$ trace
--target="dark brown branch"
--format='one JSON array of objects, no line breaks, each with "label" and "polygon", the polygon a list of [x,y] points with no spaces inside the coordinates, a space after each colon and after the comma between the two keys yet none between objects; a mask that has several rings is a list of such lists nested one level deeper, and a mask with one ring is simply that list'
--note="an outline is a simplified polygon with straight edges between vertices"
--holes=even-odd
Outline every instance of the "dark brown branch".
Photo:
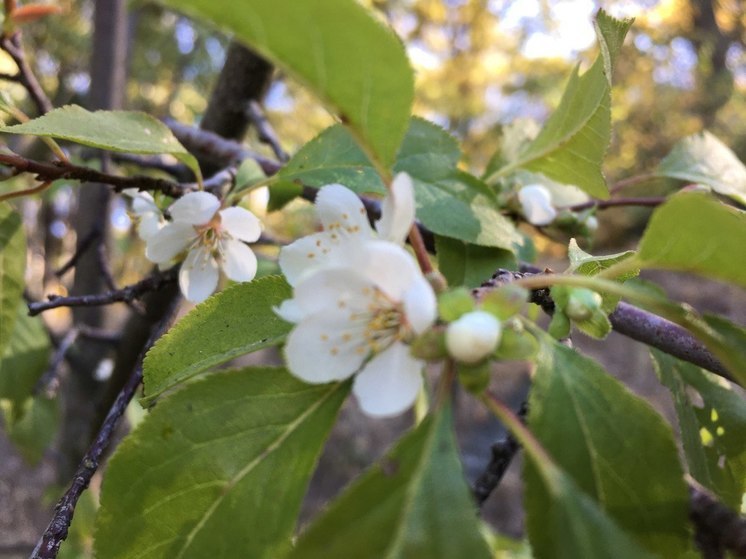
[{"label": "dark brown branch", "polygon": [[146,176],[135,176],[125,177],[108,174],[92,169],[63,162],[46,162],[31,160],[16,154],[0,153],[0,164],[13,168],[18,173],[33,173],[37,179],[43,181],[52,181],[60,179],[66,179],[107,184],[112,186],[118,192],[128,188],[136,188],[140,190],[160,191],[169,196],[176,198],[195,188],[164,179]]},{"label": "dark brown branch", "polygon": [[255,100],[251,100],[248,104],[246,111],[247,115],[257,130],[259,140],[270,147],[278,160],[283,163],[289,161],[289,156],[282,147],[279,138],[269,122],[259,102]]},{"label": "dark brown branch", "polygon": [[0,46],[14,61],[18,67],[19,71],[16,81],[24,87],[33,101],[39,113],[43,114],[52,110],[53,106],[40,84],[27,61],[24,51],[21,44],[20,32],[16,32],[9,36],[3,36],[0,40]]},{"label": "dark brown branch", "polygon": [[96,437],[83,458],[70,486],[55,507],[55,514],[31,555],[31,559],[52,559],[56,557],[60,546],[67,536],[77,502],[93,476],[98,469],[102,456],[109,446],[116,427],[127,406],[132,399],[142,380],[142,361],[145,354],[165,331],[168,327],[178,304],[178,298],[175,298],[162,320],[152,329],[150,337],[140,354],[136,367],[127,382],[123,387],[106,417]]},{"label": "dark brown branch", "polygon": [[239,163],[245,159],[253,159],[259,164],[265,174],[269,176],[276,174],[282,166],[281,164],[245,148],[241,143],[232,140],[228,140],[217,134],[180,123],[171,119],[165,119],[165,123],[172,131],[176,137],[189,151],[215,162],[223,166]]},{"label": "dark brown branch", "polygon": [[[478,506],[481,507],[490,495],[497,487],[500,483],[512,460],[520,448],[520,444],[514,437],[509,431],[505,437],[491,446],[491,458],[483,472],[476,480],[473,487],[473,493]],[[517,415],[524,423],[527,412],[527,404],[525,401],[521,406]]]},{"label": "dark brown branch", "polygon": [[737,557],[746,557],[746,519],[722,503],[706,489],[694,481],[689,479],[690,509],[690,518],[695,526],[698,541],[704,540],[713,551],[729,550]]},{"label": "dark brown branch", "polygon": [[67,297],[55,295],[48,295],[48,301],[42,302],[28,303],[29,315],[33,316],[50,309],[61,307],[86,307],[107,305],[118,302],[128,303],[138,299],[147,293],[158,290],[166,285],[175,281],[177,276],[177,269],[173,268],[163,273],[155,273],[136,283],[120,289],[101,294],[74,296]]}]

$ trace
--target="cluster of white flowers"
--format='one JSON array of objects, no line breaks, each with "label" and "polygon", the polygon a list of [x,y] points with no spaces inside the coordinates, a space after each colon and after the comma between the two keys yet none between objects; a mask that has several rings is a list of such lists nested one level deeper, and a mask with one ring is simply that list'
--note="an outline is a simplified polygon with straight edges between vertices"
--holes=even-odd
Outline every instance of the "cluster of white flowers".
[{"label": "cluster of white flowers", "polygon": [[207,298],[217,287],[220,269],[233,281],[243,282],[252,280],[256,274],[257,262],[255,255],[245,243],[257,241],[261,233],[261,223],[253,213],[240,207],[221,208],[221,201],[212,194],[202,191],[188,193],[172,204],[168,209],[171,220],[166,222],[150,194],[129,190],[124,193],[133,198],[133,211],[139,219],[138,232],[146,244],[146,258],[157,264],[166,266],[186,251],[186,255],[179,273],[179,284],[182,292],[189,301],[197,303]]},{"label": "cluster of white flowers", "polygon": [[412,406],[422,386],[423,362],[410,354],[409,340],[432,326],[437,316],[435,294],[412,257],[402,246],[414,221],[415,207],[411,177],[399,173],[382,205],[382,215],[374,230],[370,227],[364,206],[353,192],[339,184],[327,185],[320,190],[316,200],[316,209],[322,225],[322,231],[300,239],[281,249],[280,266],[288,281],[294,288],[293,298],[284,302],[277,311],[280,316],[296,325],[289,336],[284,349],[288,369],[296,376],[310,383],[323,383],[345,379],[354,375],[353,391],[363,411],[371,416],[387,416],[399,414]]}]

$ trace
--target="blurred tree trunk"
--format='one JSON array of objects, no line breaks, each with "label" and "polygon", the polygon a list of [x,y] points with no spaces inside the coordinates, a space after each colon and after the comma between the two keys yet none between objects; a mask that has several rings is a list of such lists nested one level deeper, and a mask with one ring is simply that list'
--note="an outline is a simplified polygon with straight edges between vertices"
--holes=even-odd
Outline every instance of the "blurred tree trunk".
[{"label": "blurred tree trunk", "polygon": [[[77,348],[81,359],[64,384],[63,423],[60,445],[61,449],[58,474],[61,481],[67,483],[88,447],[97,412],[97,403],[102,391],[101,383],[94,378],[94,374],[106,350],[100,343],[81,339]],[[122,107],[126,74],[125,59],[127,51],[126,0],[96,0],[95,5],[89,105],[90,109],[118,109]],[[98,235],[97,239],[81,257],[76,266],[72,294],[99,293],[107,289],[97,246],[105,250],[108,242],[110,188],[100,184],[83,184],[79,190],[75,227],[78,246],[91,235]],[[105,307],[82,307],[73,310],[74,323],[97,327],[104,326]]]},{"label": "blurred tree trunk", "polygon": [[734,77],[726,65],[726,59],[731,40],[722,32],[716,21],[714,0],[689,0],[692,14],[692,31],[689,38],[697,51],[698,61],[696,72],[697,98],[694,109],[701,117],[705,128],[711,127],[715,120],[717,111],[730,100],[734,87]]}]

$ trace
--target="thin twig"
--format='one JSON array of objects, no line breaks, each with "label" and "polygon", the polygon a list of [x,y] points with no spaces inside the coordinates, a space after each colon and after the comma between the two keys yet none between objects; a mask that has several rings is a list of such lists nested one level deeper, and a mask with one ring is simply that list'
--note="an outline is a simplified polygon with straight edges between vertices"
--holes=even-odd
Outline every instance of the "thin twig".
[{"label": "thin twig", "polygon": [[98,467],[103,454],[109,446],[116,427],[127,406],[132,399],[142,380],[142,361],[145,354],[165,331],[170,323],[179,301],[177,296],[161,321],[153,328],[149,339],[139,356],[137,364],[132,374],[120,392],[105,419],[96,437],[83,458],[73,478],[71,485],[56,505],[53,518],[31,554],[31,559],[56,559],[62,541],[66,539],[78,500],[89,484]]},{"label": "thin twig", "polygon": [[77,328],[71,328],[60,341],[50,360],[49,365],[47,369],[38,380],[34,389],[34,395],[44,394],[47,398],[54,398],[59,388],[59,379],[60,369],[67,353],[76,340],[80,333]]},{"label": "thin twig", "polygon": [[[520,448],[520,444],[514,437],[509,431],[505,437],[491,446],[491,457],[483,472],[476,480],[473,487],[473,492],[477,505],[481,507],[490,495],[497,487],[500,483],[512,460]],[[524,402],[516,415],[525,423],[525,419],[528,411],[527,402]]]},{"label": "thin twig", "polygon": [[66,179],[107,184],[113,186],[117,192],[129,188],[136,188],[140,190],[159,191],[176,198],[195,188],[164,179],[147,176],[133,176],[125,177],[108,174],[92,169],[58,161],[53,163],[31,160],[16,154],[0,153],[0,164],[13,168],[20,173],[26,172],[34,174],[38,180],[47,181]]},{"label": "thin twig", "polygon": [[110,331],[80,323],[76,327],[79,333],[79,336],[93,340],[111,344],[116,344],[120,342],[122,337],[120,333]]},{"label": "thin twig", "polygon": [[278,160],[283,163],[288,161],[289,157],[282,147],[278,137],[268,120],[259,102],[252,99],[247,105],[246,110],[246,114],[257,130],[259,140],[270,147]]},{"label": "thin twig", "polygon": [[80,242],[71,258],[56,271],[54,272],[55,276],[59,278],[75,266],[80,258],[101,235],[100,229],[93,227]]},{"label": "thin twig", "polygon": [[167,284],[176,280],[177,274],[177,269],[173,268],[165,272],[153,274],[136,283],[120,289],[101,294],[74,296],[68,296],[48,295],[48,301],[40,302],[33,302],[28,304],[29,316],[34,316],[50,309],[64,307],[99,306],[120,302],[129,303],[152,291],[157,291]]},{"label": "thin twig", "polygon": [[658,176],[652,173],[647,173],[643,174],[637,175],[618,181],[610,186],[609,190],[611,194],[613,194],[627,187],[639,184],[660,178]]},{"label": "thin twig", "polygon": [[27,91],[36,106],[39,113],[44,114],[53,109],[53,104],[47,96],[27,61],[21,42],[20,32],[16,32],[8,36],[3,36],[0,40],[0,47],[9,54],[18,67],[19,71],[17,80]]},{"label": "thin twig", "polygon": [[604,200],[593,199],[583,203],[565,207],[559,209],[564,209],[577,212],[589,209],[594,207],[600,210],[615,207],[633,206],[644,207],[655,207],[665,202],[667,197],[626,197],[620,198]]}]

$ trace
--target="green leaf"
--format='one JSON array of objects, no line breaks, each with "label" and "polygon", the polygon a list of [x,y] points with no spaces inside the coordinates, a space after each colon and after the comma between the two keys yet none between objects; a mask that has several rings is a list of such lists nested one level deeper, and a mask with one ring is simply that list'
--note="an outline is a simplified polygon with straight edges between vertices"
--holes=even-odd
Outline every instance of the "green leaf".
[{"label": "green leaf", "polygon": [[452,136],[436,125],[419,118],[413,118],[411,126],[399,152],[395,170],[408,172],[413,177],[417,207],[417,216],[425,227],[437,235],[454,238],[468,243],[499,248],[514,252],[523,241],[510,220],[502,215],[500,206],[494,192],[478,179],[456,168],[461,155],[458,144]]},{"label": "green leaf", "polygon": [[746,206],[746,167],[730,149],[707,130],[680,140],[672,150],[661,162],[656,172],[657,175],[708,186],[718,193],[731,198]]},{"label": "green leaf", "polygon": [[547,465],[540,466],[549,472],[537,473],[537,464],[527,460],[524,467],[525,501],[527,520],[527,527],[533,555],[537,559],[652,559],[659,557],[646,551],[599,508],[597,504],[578,488],[571,478],[560,471]]},{"label": "green leaf", "polygon": [[696,273],[713,278],[734,283],[746,288],[746,269],[740,257],[746,246],[746,213],[721,203],[705,193],[691,193],[676,194],[654,211],[640,244],[638,257],[642,267],[671,269]]},{"label": "green leaf", "polygon": [[[369,159],[356,143],[347,129],[339,124],[326,129],[302,147],[274,177],[277,182],[318,187],[335,183],[340,183],[360,194],[372,193],[385,194],[386,190],[385,186]],[[272,182],[271,189],[275,189],[278,185]]]},{"label": "green leaf", "polygon": [[235,35],[236,39],[246,43],[312,91],[347,124],[367,153],[387,169],[391,166],[408,125],[414,89],[413,73],[401,42],[395,34],[358,3],[347,0],[315,0],[311,3],[294,0],[255,0],[231,4],[228,10],[225,3],[208,0],[166,0],[166,4],[213,23]]},{"label": "green leaf", "polygon": [[98,111],[92,112],[75,105],[68,105],[49,112],[37,118],[22,124],[0,128],[0,132],[47,137],[66,140],[83,145],[111,151],[148,155],[153,154],[170,154],[189,166],[196,176],[201,178],[200,170],[195,157],[182,146],[166,125],[149,115],[141,112],[131,111]]},{"label": "green leaf", "polygon": [[[456,169],[461,155],[457,142],[443,129],[421,118],[412,118],[394,166],[394,172],[407,172],[413,178],[417,208],[417,216],[426,227],[436,234],[483,246],[500,248],[513,252],[524,242],[509,219],[502,215],[496,196],[484,183],[472,176]],[[341,183],[359,194],[386,193],[385,187],[372,165],[344,128],[336,126],[327,130],[306,145],[277,176],[283,190],[290,183],[318,187],[333,183]]]},{"label": "green leaf", "polygon": [[405,436],[383,459],[360,478],[317,519],[300,537],[296,548],[290,556],[294,559],[317,558],[330,559],[355,557],[359,559],[404,558],[452,559],[457,557],[488,558],[490,553],[480,531],[475,507],[463,476],[451,423],[451,410],[441,409],[435,415],[427,418],[412,432]]},{"label": "green leaf", "polygon": [[[662,419],[648,404],[631,393],[593,361],[562,345],[547,340],[546,335],[538,356],[530,402],[529,427],[561,468],[625,530],[647,549],[668,558],[677,557],[690,546],[687,525],[688,495],[672,433]],[[532,542],[541,530],[541,517],[534,508],[534,519],[529,514],[529,534],[533,533]]]},{"label": "green leaf", "polygon": [[28,398],[19,406],[15,406],[11,409],[8,401],[4,400],[0,405],[4,414],[6,432],[9,438],[18,449],[25,461],[31,465],[37,464],[43,456],[45,451],[51,444],[57,432],[59,418],[58,401],[54,399],[48,399],[44,397]]},{"label": "green leaf", "polygon": [[348,383],[311,385],[300,382],[281,369],[249,368],[213,375],[189,385],[160,402],[131,435],[120,445],[110,462],[104,479],[95,540],[96,556],[110,559],[139,557],[145,559],[229,558],[242,557],[275,559],[289,547],[301,501],[322,446],[348,390]]},{"label": "green leaf", "polygon": [[435,240],[439,271],[443,274],[450,286],[464,286],[472,288],[477,287],[490,278],[495,271],[500,268],[515,269],[517,265],[515,257],[511,251],[499,248],[481,246],[446,237],[436,236]]},{"label": "green leaf", "polygon": [[[635,252],[631,250],[609,255],[594,256],[580,249],[574,238],[570,240],[568,248],[568,257],[571,263],[566,273],[574,273],[589,276],[595,275],[606,269],[616,264],[633,256]],[[615,279],[623,281],[637,275],[639,271],[636,272],[630,272],[621,277]]]},{"label": "green leaf", "polygon": [[17,316],[14,329],[0,361],[0,399],[9,399],[13,416],[17,418],[22,415],[22,407],[27,398],[32,396],[36,383],[48,366],[50,342],[40,317],[29,317],[24,305],[19,305],[16,311]]},{"label": "green leaf", "polygon": [[0,203],[0,356],[11,337],[17,317],[17,308],[21,302],[23,291],[26,260],[26,243],[25,236],[20,215],[12,210],[8,203]]},{"label": "green leaf", "polygon": [[737,510],[741,507],[742,498],[746,490],[746,403],[724,380],[693,365],[679,360],[652,348],[651,355],[658,375],[664,385],[671,390],[681,431],[684,450],[690,473],[697,481],[712,491],[727,504]]},{"label": "green leaf", "polygon": [[144,379],[145,401],[149,402],[164,391],[193,376],[232,359],[282,342],[292,326],[278,317],[272,309],[291,296],[291,289],[282,277],[268,276],[249,283],[239,283],[213,296],[198,306],[172,328],[149,351],[144,361]]},{"label": "green leaf", "polygon": [[488,179],[489,183],[517,169],[522,168],[541,173],[552,179],[562,183],[576,185],[591,195],[601,198],[608,198],[608,191],[601,169],[601,165],[610,140],[611,126],[611,79],[614,62],[633,20],[616,20],[600,9],[595,24],[600,50],[600,54],[590,69],[581,76],[577,67],[571,76],[559,105],[537,137],[520,152],[517,160],[493,173]]}]

